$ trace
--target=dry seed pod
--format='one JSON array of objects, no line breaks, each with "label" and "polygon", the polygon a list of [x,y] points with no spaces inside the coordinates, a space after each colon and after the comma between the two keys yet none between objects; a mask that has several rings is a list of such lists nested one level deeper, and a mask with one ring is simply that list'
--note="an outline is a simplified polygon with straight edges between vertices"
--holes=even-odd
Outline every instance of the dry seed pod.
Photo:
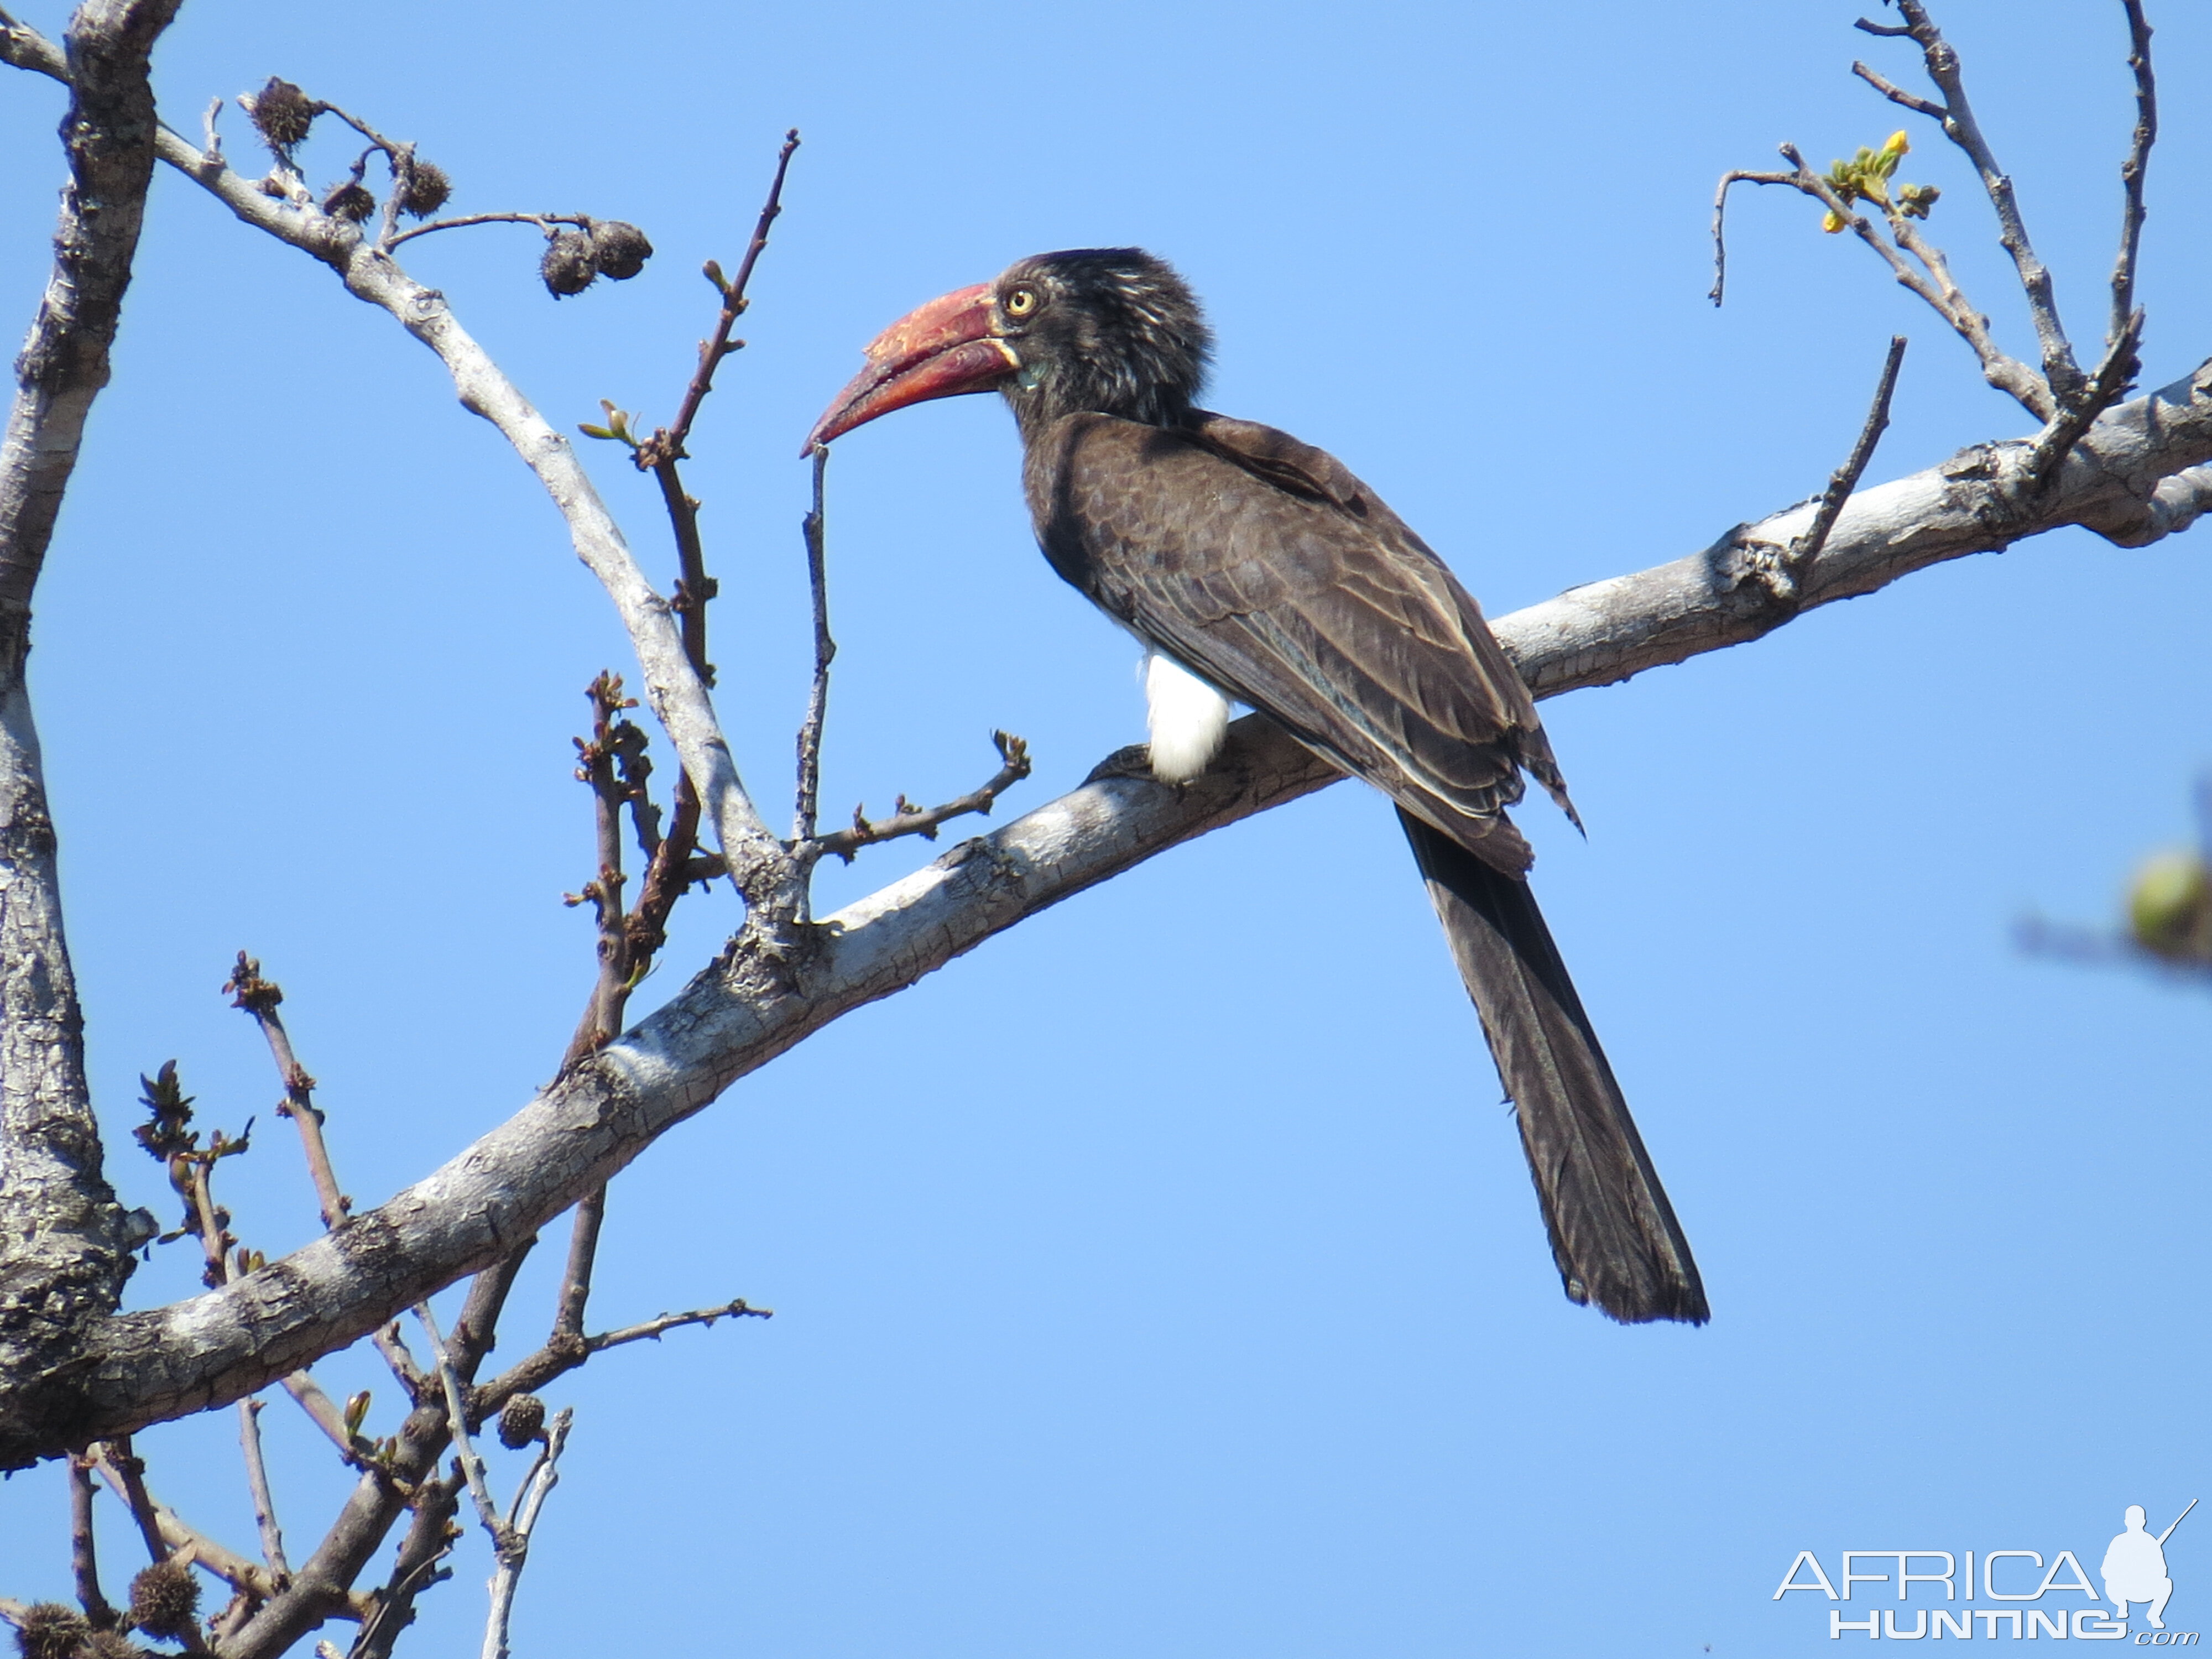
[{"label": "dry seed pod", "polygon": [[181,1640],[191,1629],[199,1603],[199,1584],[190,1569],[173,1559],[155,1564],[139,1572],[131,1583],[128,1623],[158,1638]]},{"label": "dry seed pod", "polygon": [[626,280],[638,275],[654,250],[643,232],[634,225],[620,221],[599,221],[592,225],[591,236],[598,270],[611,280]]},{"label": "dry seed pod", "polygon": [[283,156],[306,138],[319,108],[298,86],[273,76],[253,98],[249,114],[253,125],[271,149]]},{"label": "dry seed pod", "polygon": [[399,200],[401,211],[418,219],[428,218],[445,205],[451,194],[451,182],[446,172],[434,163],[416,160],[410,162],[404,170]]},{"label": "dry seed pod", "polygon": [[546,1413],[542,1399],[525,1392],[512,1397],[502,1409],[498,1420],[498,1435],[502,1445],[510,1449],[517,1449],[540,1437]]},{"label": "dry seed pod", "polygon": [[89,1625],[78,1613],[63,1603],[46,1602],[33,1605],[25,1611],[15,1632],[17,1646],[24,1659],[73,1659],[89,1632]]},{"label": "dry seed pod", "polygon": [[335,187],[326,197],[322,204],[324,212],[355,223],[365,222],[375,210],[376,204],[373,194],[356,179]]},{"label": "dry seed pod", "polygon": [[563,230],[551,238],[541,261],[541,276],[548,289],[556,299],[579,294],[590,286],[599,274],[591,236],[576,230]]}]

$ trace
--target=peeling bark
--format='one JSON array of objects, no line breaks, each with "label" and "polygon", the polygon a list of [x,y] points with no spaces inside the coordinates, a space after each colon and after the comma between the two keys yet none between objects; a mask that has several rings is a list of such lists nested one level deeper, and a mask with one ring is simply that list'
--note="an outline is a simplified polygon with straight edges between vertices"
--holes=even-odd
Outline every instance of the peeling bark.
[{"label": "peeling bark", "polygon": [[[109,379],[109,360],[154,165],[155,105],[148,78],[148,56],[179,0],[93,0],[76,13],[64,44],[74,94],[60,131],[70,170],[60,210],[52,276],[15,368],[16,387],[0,441],[0,1376],[35,1376],[68,1370],[90,1326],[113,1311],[131,1266],[131,1228],[103,1176],[101,1147],[83,1072],[81,1012],[64,935],[53,831],[26,679],[32,598],[93,400]],[[51,1431],[74,1439],[66,1404],[48,1419]]]}]

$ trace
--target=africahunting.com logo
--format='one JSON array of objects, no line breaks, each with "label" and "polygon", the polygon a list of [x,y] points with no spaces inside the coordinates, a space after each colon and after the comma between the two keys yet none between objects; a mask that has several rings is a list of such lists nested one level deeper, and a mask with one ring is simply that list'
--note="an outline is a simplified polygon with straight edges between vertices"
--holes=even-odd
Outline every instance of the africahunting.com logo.
[{"label": "africahunting.com logo", "polygon": [[[2166,1616],[2175,1588],[2166,1554],[2166,1543],[2197,1503],[2193,1499],[2161,1532],[2151,1532],[2144,1507],[2130,1505],[2101,1557],[2094,1585],[2075,1550],[2060,1549],[2046,1561],[2042,1551],[2015,1549],[1959,1552],[1935,1550],[1849,1550],[1834,1556],[1838,1569],[1832,1577],[1814,1551],[1800,1550],[1772,1596],[1779,1603],[1802,1593],[1837,1605],[1826,1607],[1827,1635],[1835,1641],[1855,1636],[1875,1639],[2066,1639],[2130,1641],[2139,1646],[2195,1646],[2200,1632],[2168,1629]],[[2086,1606],[2058,1599],[2070,1596],[2082,1597]],[[1892,1598],[1905,1607],[1879,1606]]]}]

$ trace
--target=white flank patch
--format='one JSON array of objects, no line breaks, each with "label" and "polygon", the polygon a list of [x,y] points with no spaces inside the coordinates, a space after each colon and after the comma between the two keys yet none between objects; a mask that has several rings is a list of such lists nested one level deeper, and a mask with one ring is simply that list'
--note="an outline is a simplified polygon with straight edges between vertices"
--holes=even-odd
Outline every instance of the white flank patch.
[{"label": "white flank patch", "polygon": [[1152,650],[1146,659],[1145,676],[1152,769],[1159,781],[1174,784],[1187,782],[1201,774],[1223,745],[1231,704],[1220,692],[1168,657]]}]

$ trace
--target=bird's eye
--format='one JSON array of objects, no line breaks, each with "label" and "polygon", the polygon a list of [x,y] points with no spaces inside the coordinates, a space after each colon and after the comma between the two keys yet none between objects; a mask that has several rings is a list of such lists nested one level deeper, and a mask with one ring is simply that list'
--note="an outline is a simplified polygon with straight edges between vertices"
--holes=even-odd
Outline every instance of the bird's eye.
[{"label": "bird's eye", "polygon": [[1027,287],[1018,287],[1010,291],[1003,300],[1005,312],[1011,317],[1022,318],[1032,314],[1038,307],[1039,300],[1036,290]]}]

